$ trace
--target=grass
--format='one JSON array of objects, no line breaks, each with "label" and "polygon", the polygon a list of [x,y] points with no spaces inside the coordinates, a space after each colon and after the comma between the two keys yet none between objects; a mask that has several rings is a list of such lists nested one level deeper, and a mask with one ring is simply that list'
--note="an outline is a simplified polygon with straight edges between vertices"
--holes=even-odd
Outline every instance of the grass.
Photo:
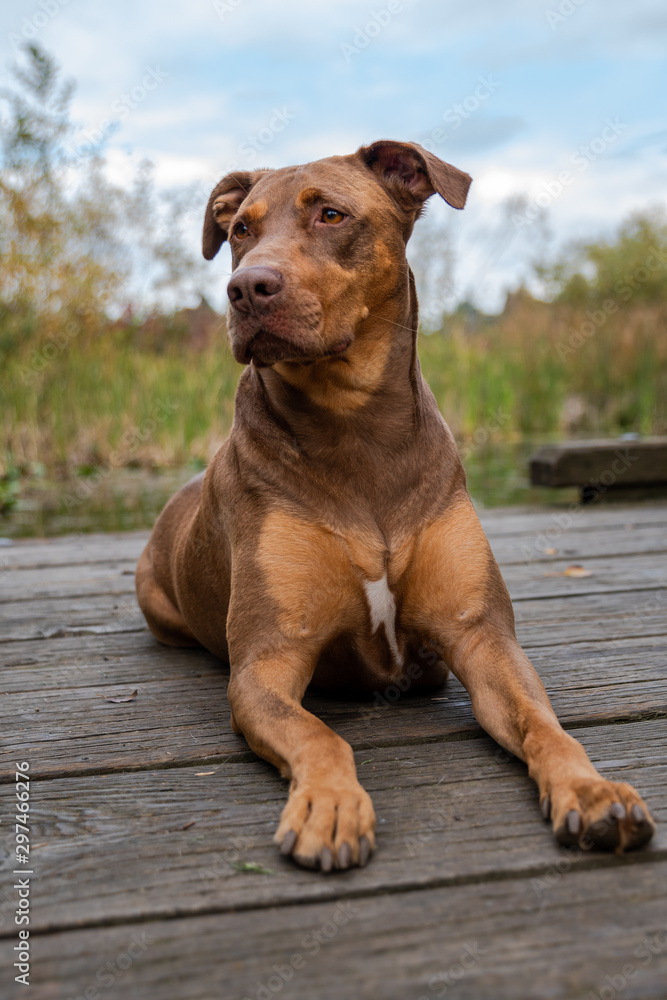
[{"label": "grass", "polygon": [[[94,489],[85,504],[89,512],[107,491],[114,503],[113,473],[170,469],[175,477],[207,463],[229,431],[239,370],[212,316],[213,340],[197,331],[185,311],[132,323],[132,302],[142,311],[169,289],[172,302],[188,302],[204,280],[203,262],[187,236],[188,204],[203,206],[197,190],[158,193],[149,167],[143,163],[130,186],[120,188],[108,179],[103,151],[91,157],[71,156],[70,87],[49,54],[30,44],[3,95],[0,138],[0,510],[38,510],[45,491],[61,493],[62,517],[83,516],[84,483]],[[483,317],[470,305],[443,319],[442,329],[420,339],[421,365],[479,486],[491,477],[494,448],[508,456],[540,437],[667,433],[667,210],[660,203],[630,216],[605,239],[571,245],[532,269],[551,304],[515,292],[500,317]],[[423,246],[425,274],[451,265],[446,233],[435,231]],[[139,483],[134,493],[138,509],[152,504]],[[122,309],[129,318],[126,323],[104,319]]]},{"label": "grass", "polygon": [[478,441],[486,435],[507,441],[527,436],[614,435],[627,432],[646,434],[667,432],[667,305],[643,305],[607,316],[598,325],[589,317],[599,311],[541,302],[520,296],[503,315],[470,334],[459,321],[452,320],[442,333],[421,338],[420,354],[424,373],[432,387],[442,411],[460,442]]},{"label": "grass", "polygon": [[[207,462],[228,433],[232,421],[234,391],[241,369],[232,357],[222,331],[219,341],[198,352],[172,339],[163,350],[136,346],[125,330],[114,327],[92,336],[77,338],[56,351],[31,341],[23,351],[14,351],[5,359],[0,387],[0,464],[7,496],[16,492],[16,478],[43,472],[63,479],[98,469],[124,467],[171,468]],[[459,319],[449,319],[444,330],[419,337],[422,370],[463,450],[496,441],[515,442],[526,436],[611,435],[632,431],[644,434],[667,432],[667,306],[646,305],[607,317],[598,328],[582,308],[545,304],[528,298],[518,301],[500,317],[471,330]]]}]

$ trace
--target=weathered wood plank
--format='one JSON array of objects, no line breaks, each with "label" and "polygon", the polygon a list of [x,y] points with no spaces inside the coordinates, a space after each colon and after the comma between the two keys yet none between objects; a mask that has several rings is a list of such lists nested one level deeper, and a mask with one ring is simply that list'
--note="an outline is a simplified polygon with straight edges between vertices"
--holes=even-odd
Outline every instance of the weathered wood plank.
[{"label": "weathered wood plank", "polygon": [[664,526],[667,522],[667,501],[652,500],[646,503],[616,504],[604,508],[583,506],[579,503],[533,507],[514,508],[508,507],[486,508],[478,510],[479,517],[486,531],[495,536],[529,532],[542,532],[555,523],[564,526],[564,530],[578,529],[597,530],[607,530],[613,527],[623,528],[625,524]]},{"label": "weathered wood plank", "polygon": [[[175,651],[158,645],[146,633],[132,637],[136,643],[135,653],[104,661],[107,646],[83,655],[83,662],[15,668],[4,672],[4,695],[0,702],[0,726],[10,760],[16,753],[31,761],[34,773],[43,776],[153,767],[236,755],[251,756],[244,741],[232,733],[226,696],[227,672],[214,658],[201,651]],[[667,713],[667,679],[664,668],[667,640],[663,637],[532,649],[530,654],[546,686],[555,709],[566,725],[578,725],[618,718],[634,718]],[[308,692],[304,704],[357,748],[474,737],[482,734],[472,714],[469,697],[457,680],[451,677],[444,688],[429,696],[405,697],[391,684],[370,701],[334,700]],[[137,688],[135,700],[119,704],[107,702],[104,697],[130,693]],[[0,782],[12,776],[0,773]],[[52,648],[60,639],[44,644]]]},{"label": "weathered wood plank", "polygon": [[103,636],[95,635],[71,636],[35,642],[31,640],[21,640],[4,644],[2,648],[2,661],[3,671],[0,682],[0,693],[10,693],[118,684],[134,684],[148,680],[158,681],[162,679],[217,674],[226,666],[203,649],[180,649],[164,647],[155,641],[151,634],[145,631],[141,633],[120,633]]},{"label": "weathered wood plank", "polygon": [[[663,872],[667,843],[661,826],[654,850],[629,859],[588,855],[573,857],[557,849],[539,816],[534,789],[521,764],[506,757],[476,726],[465,691],[454,680],[432,698],[406,699],[387,707],[307,696],[306,703],[356,746],[360,775],[378,808],[380,851],[369,868],[326,879],[298,870],[276,856],[270,841],[287,788],[274,771],[251,755],[229,729],[225,672],[206,652],[164,650],[144,631],[103,634],[107,628],[142,628],[131,599],[79,597],[30,601],[22,624],[35,626],[34,609],[104,632],[37,641],[11,640],[4,642],[1,711],[8,752],[33,763],[33,785],[36,929],[130,920],[141,924],[34,936],[34,995],[81,996],[94,986],[107,996],[166,997],[258,996],[258,988],[300,945],[304,934],[330,920],[339,900],[349,896],[364,911],[351,938],[344,938],[347,924],[320,951],[278,996],[435,998],[444,981],[429,986],[429,978],[459,962],[465,942],[479,940],[486,953],[451,991],[480,1000],[587,996],[624,968],[608,965],[628,949],[628,920],[640,946],[645,932],[665,925]],[[605,726],[605,720],[666,713],[667,589],[534,599],[536,576],[561,568],[512,558],[516,541],[553,522],[532,520],[530,530],[505,531],[509,522],[498,517],[496,537],[516,571],[511,579],[532,590],[530,598],[516,602],[520,631],[566,725],[586,724],[578,735],[607,774],[636,783],[664,824],[667,769],[665,719]],[[617,508],[588,530],[586,518],[554,544],[564,561],[584,561],[564,546],[594,535],[588,557],[607,561],[590,583],[608,585],[613,573],[647,567],[659,583],[659,545],[664,545],[667,506],[637,528],[625,529]],[[115,984],[96,980],[97,970],[127,950],[133,929],[157,928],[154,942]],[[623,997],[662,997],[664,946],[622,990]],[[651,559],[630,563],[609,558],[636,533]],[[270,876],[234,870],[234,860],[257,861],[274,870]],[[123,704],[106,703],[103,696],[137,690],[137,700]],[[11,919],[13,896],[0,893],[0,924]],[[113,580],[114,569],[97,566],[89,578]],[[551,577],[555,584],[589,584]],[[445,965],[442,949],[455,947]],[[0,794],[13,798],[10,784]]]},{"label": "weathered wood plank", "polygon": [[[378,852],[369,868],[329,878],[317,878],[279,856],[271,841],[286,797],[287,785],[270,766],[258,761],[101,776],[31,782],[31,822],[32,862],[39,875],[33,889],[33,931],[112,920],[127,920],[336,898],[345,895],[460,882],[546,870],[566,857],[570,866],[618,865],[614,856],[558,849],[540,814],[535,789],[522,764],[500,751],[490,738],[447,744],[367,750],[357,754],[359,777],[373,797],[378,818]],[[658,821],[667,820],[667,720],[574,730],[604,774],[636,784]],[[640,856],[644,863],[667,856],[667,829],[660,825],[652,847]],[[233,863],[254,862],[272,870],[262,877],[237,871]],[[13,787],[0,790],[4,816],[12,804]],[[8,921],[3,932],[14,933]]]},{"label": "weathered wood plank", "polygon": [[[0,607],[18,602],[51,598],[78,598],[100,595],[122,596],[134,593],[135,587],[134,579],[136,566],[136,561],[107,560],[88,563],[60,566],[10,570],[8,574],[7,583],[0,596]],[[11,608],[7,608],[2,614],[11,614]]]},{"label": "weathered wood plank", "polygon": [[[584,641],[599,638],[623,638],[629,628],[631,635],[655,635],[667,632],[667,588],[658,586],[658,580],[647,589],[603,592],[566,597],[535,597],[534,590],[530,596],[515,598],[515,610],[521,641],[528,645],[557,644],[566,641]],[[94,595],[86,597],[45,598],[0,606],[0,643],[24,639],[40,639],[90,633],[102,635],[146,630],[146,625],[133,593],[117,595]],[[545,578],[550,586],[554,580],[565,589],[569,584],[584,585],[587,581],[561,578]]]},{"label": "weathered wood plank", "polygon": [[508,565],[513,563],[548,564],[557,558],[577,561],[612,556],[655,554],[667,552],[667,526],[611,527],[598,530],[573,528],[563,533],[555,523],[544,532],[527,532],[510,535],[489,535],[491,546],[496,558],[505,572]]},{"label": "weathered wood plank", "polygon": [[[589,524],[580,528],[577,524],[564,531],[562,527],[563,521],[551,520],[540,529],[499,533],[493,524],[486,524],[488,534],[495,556],[502,565],[520,562],[550,562],[555,558],[544,550],[557,548],[557,555],[562,558],[582,559],[612,555],[635,555],[667,551],[667,524],[636,525],[630,522],[608,526]],[[88,565],[93,568],[95,563],[107,564],[111,557],[125,570],[132,572],[149,535],[144,532],[117,536],[81,536],[70,548],[62,544],[54,545],[48,541],[0,548],[0,574],[15,570],[47,570]],[[568,517],[560,513],[557,517]]]},{"label": "weathered wood plank", "polygon": [[553,598],[515,601],[514,607],[518,638],[522,645],[533,647],[600,639],[615,640],[623,638],[665,634],[667,620],[667,588],[652,590],[588,595],[566,598]]},{"label": "weathered wood plank", "polygon": [[[575,1000],[616,997],[632,1000],[663,1000],[667,953],[664,944],[665,864],[628,864],[597,871],[566,871],[543,896],[536,892],[531,877],[329,902],[256,911],[90,929],[33,937],[33,990],[38,998],[102,996],[107,1000],[170,1000],[186,996],[190,1000],[265,1000],[276,995],[294,1000],[423,1000],[453,995],[468,1000]],[[3,947],[4,968],[11,967],[11,940]],[[9,985],[8,998],[24,996],[25,987]]]},{"label": "weathered wood plank", "polygon": [[[23,640],[6,643],[2,650],[3,675],[0,690],[3,694],[112,684],[134,684],[148,680],[173,679],[186,676],[217,675],[228,667],[203,649],[178,649],[162,646],[146,631],[140,634],[128,633],[109,634],[101,639],[96,635],[70,636],[38,642]],[[663,677],[667,645],[666,636],[650,636],[637,639],[569,643],[548,647],[526,647],[541,674],[551,683],[551,670],[558,687],[564,690],[568,682],[574,687],[610,683],[649,684]]]},{"label": "weathered wood plank", "polygon": [[[548,561],[511,562],[502,568],[504,577],[514,601],[532,597],[556,597],[570,594],[601,593],[667,586],[667,556],[663,553],[643,553],[639,555],[609,555],[585,558],[585,569],[592,575],[575,578],[562,575],[572,562],[572,558],[554,558]],[[0,615],[11,617],[15,603],[53,598],[79,598],[107,595],[124,599],[135,594],[134,562],[109,561],[80,565],[11,571],[9,583],[0,597]],[[667,547],[667,529],[664,541]]]},{"label": "weathered wood plank", "polygon": [[147,626],[138,606],[134,593],[117,595],[96,595],[79,597],[45,598],[29,601],[17,602],[11,606],[11,613],[7,611],[8,605],[0,606],[0,643],[18,639],[40,639],[79,634],[93,633],[102,636],[119,632],[134,632],[146,630]]},{"label": "weathered wood plank", "polygon": [[575,564],[591,575],[586,577],[568,576],[573,564],[571,559],[556,559],[546,568],[544,563],[510,565],[503,567],[502,573],[514,602],[524,600],[530,597],[540,598],[596,594],[667,587],[667,556],[662,553],[655,555],[591,557]]},{"label": "weathered wood plank", "polygon": [[551,487],[578,486],[601,483],[610,489],[650,483],[667,483],[667,437],[647,437],[636,440],[610,439],[571,441],[542,447],[530,460],[530,478],[532,484]]},{"label": "weathered wood plank", "polygon": [[[556,506],[513,508],[491,508],[478,511],[483,526],[493,544],[498,539],[520,536],[536,536],[557,534],[559,538],[576,537],[581,533],[600,532],[604,533],[637,530],[665,529],[667,525],[667,503],[651,502],[651,504],[617,505],[609,509]],[[123,533],[66,535],[47,539],[20,539],[0,549],[0,569],[6,568],[51,566],[109,561],[110,555],[120,560],[136,561],[148,539],[149,531]]]},{"label": "weathered wood plank", "polygon": [[0,565],[10,569],[19,568],[37,568],[51,566],[77,565],[98,562],[107,562],[112,557],[119,560],[136,561],[148,540],[150,532],[145,531],[113,533],[72,534],[43,539],[17,539],[0,548]]}]

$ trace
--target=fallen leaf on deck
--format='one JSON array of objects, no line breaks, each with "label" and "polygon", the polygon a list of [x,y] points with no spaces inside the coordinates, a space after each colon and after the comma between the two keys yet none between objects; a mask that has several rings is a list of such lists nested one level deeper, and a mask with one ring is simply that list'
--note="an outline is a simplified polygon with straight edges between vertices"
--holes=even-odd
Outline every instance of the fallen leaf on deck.
[{"label": "fallen leaf on deck", "polygon": [[267,874],[273,874],[274,871],[265,867],[258,863],[252,862],[235,862],[233,865],[234,869],[240,872]]},{"label": "fallen leaf on deck", "polygon": [[181,828],[182,830],[186,830],[195,825],[196,821],[197,820],[192,820],[184,824]]},{"label": "fallen leaf on deck", "polygon": [[105,700],[112,703],[123,703],[131,701],[135,699],[138,693],[138,689],[135,689],[131,694],[123,696],[104,696]]},{"label": "fallen leaf on deck", "polygon": [[556,548],[550,547],[551,548],[546,548],[543,550],[545,555],[556,555],[558,551]]},{"label": "fallen leaf on deck", "polygon": [[564,570],[560,572],[548,572],[544,573],[544,576],[553,577],[558,577],[562,576],[567,577],[580,578],[592,576],[593,572],[577,564],[572,564]]},{"label": "fallen leaf on deck", "polygon": [[591,571],[578,564],[572,564],[563,571],[563,576],[574,577],[587,577],[593,575]]},{"label": "fallen leaf on deck", "polygon": [[196,771],[195,776],[205,776],[212,775],[216,772],[214,771],[211,771],[207,772],[197,772]]}]

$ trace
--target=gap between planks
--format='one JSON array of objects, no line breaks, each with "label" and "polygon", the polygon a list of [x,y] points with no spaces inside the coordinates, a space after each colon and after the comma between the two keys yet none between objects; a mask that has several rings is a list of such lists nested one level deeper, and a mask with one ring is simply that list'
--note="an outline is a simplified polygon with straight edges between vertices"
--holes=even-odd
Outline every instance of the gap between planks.
[{"label": "gap between planks", "polygon": [[[261,759],[253,750],[240,748],[232,751],[192,757],[184,757],[171,760],[151,760],[135,764],[126,763],[121,767],[99,764],[89,768],[79,767],[74,771],[68,765],[35,775],[35,782],[93,777],[98,776],[179,770],[195,766],[211,766],[220,767],[226,764],[244,763],[257,764]],[[487,739],[489,735],[479,726],[465,728],[422,737],[416,736],[384,737],[378,734],[372,740],[345,738],[355,753],[375,750],[451,744]],[[663,710],[640,710],[612,716],[583,716],[569,719],[566,723],[560,718],[561,726],[566,732],[579,729],[595,729],[607,726],[626,726],[667,719],[667,707]],[[14,772],[0,776],[0,787],[14,782]]]},{"label": "gap between planks", "polygon": [[[426,893],[443,889],[503,882],[513,882],[527,879],[545,877],[545,869],[553,866],[536,864],[520,870],[508,871],[497,870],[466,876],[430,877],[428,881],[420,879],[399,884],[383,883],[373,887],[335,886],[336,874],[325,876],[313,872],[313,877],[332,882],[331,891],[324,891],[311,899],[300,901],[263,899],[243,901],[228,907],[214,904],[185,912],[175,910],[171,913],[142,913],[105,918],[92,918],[84,924],[75,922],[59,923],[57,927],[31,928],[31,936],[45,936],[56,933],[138,925],[149,922],[194,919],[201,917],[294,907],[314,906],[344,898],[371,899],[382,896],[402,895],[411,892]],[[576,865],[577,872],[597,871],[648,865],[667,861],[667,848],[648,852],[639,851],[618,856],[611,854],[591,855]],[[8,934],[0,931],[0,939],[15,935],[13,930]]]}]

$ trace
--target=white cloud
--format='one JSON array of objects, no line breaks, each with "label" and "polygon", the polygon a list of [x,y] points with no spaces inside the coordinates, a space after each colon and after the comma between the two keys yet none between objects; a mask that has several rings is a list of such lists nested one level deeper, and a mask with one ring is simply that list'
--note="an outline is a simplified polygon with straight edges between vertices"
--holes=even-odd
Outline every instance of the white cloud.
[{"label": "white cloud", "polygon": [[[661,0],[611,0],[603,6],[587,0],[553,32],[543,15],[551,0],[537,6],[532,0],[471,0],[464,4],[404,0],[404,9],[347,64],[339,48],[388,0],[282,0],[229,0],[230,10],[220,18],[211,0],[147,0],[143,3],[72,0],[36,34],[79,85],[72,112],[86,129],[100,123],[120,94],[139,84],[148,66],[161,66],[169,77],[134,108],[109,139],[109,172],[118,183],[128,183],[141,159],[153,159],[157,183],[164,187],[193,182],[212,185],[229,166],[279,166],[352,151],[361,144],[381,137],[418,138],[439,124],[450,105],[473,93],[481,74],[498,73],[501,85],[487,103],[437,148],[440,155],[474,175],[469,208],[463,213],[443,213],[457,240],[462,289],[473,283],[489,308],[501,304],[504,284],[517,282],[529,267],[536,231],[514,241],[502,257],[487,250],[498,242],[506,200],[518,194],[534,200],[570,163],[576,149],[597,136],[607,115],[628,113],[628,130],[549,204],[547,211],[555,242],[615,226],[626,213],[663,197],[666,153],[659,67],[667,10]],[[0,63],[14,56],[10,39],[39,9],[37,0],[17,0],[0,8]],[[266,128],[275,107],[285,106],[296,117],[249,156],[248,141]]]}]

